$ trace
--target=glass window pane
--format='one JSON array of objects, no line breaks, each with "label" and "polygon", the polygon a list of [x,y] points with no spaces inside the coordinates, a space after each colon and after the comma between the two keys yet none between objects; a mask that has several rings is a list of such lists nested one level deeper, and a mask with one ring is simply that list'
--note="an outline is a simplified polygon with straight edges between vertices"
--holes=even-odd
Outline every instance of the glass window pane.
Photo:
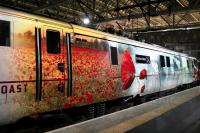
[{"label": "glass window pane", "polygon": [[115,47],[110,47],[111,53],[111,61],[112,65],[118,65],[118,59],[117,48]]},{"label": "glass window pane", "polygon": [[166,57],[167,67],[170,67],[170,57]]},{"label": "glass window pane", "polygon": [[56,54],[60,53],[60,32],[59,31],[47,30],[46,32],[47,46],[47,52],[49,53]]},{"label": "glass window pane", "polygon": [[165,67],[165,60],[164,56],[160,55],[160,65],[161,67]]},{"label": "glass window pane", "polygon": [[0,20],[0,46],[10,46],[10,23],[11,22],[7,21]]}]

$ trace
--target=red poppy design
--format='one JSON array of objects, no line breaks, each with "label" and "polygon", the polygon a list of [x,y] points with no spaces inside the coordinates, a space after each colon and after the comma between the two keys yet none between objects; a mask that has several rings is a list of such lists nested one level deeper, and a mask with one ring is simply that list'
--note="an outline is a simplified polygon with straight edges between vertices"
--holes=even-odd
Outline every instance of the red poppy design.
[{"label": "red poppy design", "polygon": [[143,93],[145,89],[145,85],[144,84],[141,88],[141,93]]},{"label": "red poppy design", "polygon": [[64,108],[68,108],[72,107],[72,100],[69,100],[65,103]]},{"label": "red poppy design", "polygon": [[126,90],[129,86],[130,87],[134,79],[135,69],[134,62],[133,64],[132,58],[128,49],[124,52],[124,53],[122,57],[121,72],[121,79],[123,83],[124,81],[124,85],[122,86],[122,90]]},{"label": "red poppy design", "polygon": [[88,103],[92,103],[93,101],[93,96],[92,92],[87,92],[86,95]]},{"label": "red poppy design", "polygon": [[139,79],[143,79],[147,78],[147,70],[146,69],[142,69],[140,73]]}]

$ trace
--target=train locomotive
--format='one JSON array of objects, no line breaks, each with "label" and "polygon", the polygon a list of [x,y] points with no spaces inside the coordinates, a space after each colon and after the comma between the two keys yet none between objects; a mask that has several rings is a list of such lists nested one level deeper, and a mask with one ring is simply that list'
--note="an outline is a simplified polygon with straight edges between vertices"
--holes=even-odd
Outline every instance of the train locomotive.
[{"label": "train locomotive", "polygon": [[121,98],[129,97],[144,96],[168,90],[186,84],[191,84],[197,81],[197,59],[184,54],[172,51],[156,45],[148,44],[113,35],[71,24],[62,22],[39,16],[26,13],[5,8],[0,8],[0,75],[0,125],[2,125],[14,122],[24,117],[32,115],[56,110],[60,110],[109,101]]}]

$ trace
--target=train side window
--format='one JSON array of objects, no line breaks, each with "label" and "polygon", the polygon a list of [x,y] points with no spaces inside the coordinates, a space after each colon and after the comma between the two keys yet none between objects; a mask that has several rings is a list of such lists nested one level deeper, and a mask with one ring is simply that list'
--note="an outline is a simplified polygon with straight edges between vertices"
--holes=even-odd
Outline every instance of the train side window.
[{"label": "train side window", "polygon": [[9,47],[10,45],[10,23],[11,22],[7,21],[0,20],[0,46],[5,46]]},{"label": "train side window", "polygon": [[46,33],[47,48],[47,52],[52,54],[56,54],[60,53],[60,32],[59,31],[51,30],[47,30]]},{"label": "train side window", "polygon": [[118,57],[117,48],[116,47],[112,47],[111,45],[110,49],[111,53],[111,61],[112,65],[118,65]]},{"label": "train side window", "polygon": [[187,68],[189,68],[189,60],[187,60]]},{"label": "train side window", "polygon": [[170,67],[170,57],[167,56],[166,59],[167,67]]},{"label": "train side window", "polygon": [[192,60],[192,68],[194,68],[194,60]]},{"label": "train side window", "polygon": [[197,62],[194,58],[193,63],[193,68],[197,66]]},{"label": "train side window", "polygon": [[87,43],[87,40],[86,39],[82,39],[83,46],[84,45],[88,44]]},{"label": "train side window", "polygon": [[76,44],[81,44],[81,39],[80,38],[76,38]]},{"label": "train side window", "polygon": [[161,67],[165,67],[165,60],[164,56],[160,55],[160,65]]}]

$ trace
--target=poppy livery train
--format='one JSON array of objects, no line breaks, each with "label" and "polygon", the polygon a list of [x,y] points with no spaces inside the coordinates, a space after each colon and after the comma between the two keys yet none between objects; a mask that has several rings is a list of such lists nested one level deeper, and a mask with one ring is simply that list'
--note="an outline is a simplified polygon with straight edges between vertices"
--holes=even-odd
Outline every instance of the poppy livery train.
[{"label": "poppy livery train", "polygon": [[124,99],[130,97],[145,96],[178,87],[178,86],[191,84],[197,81],[197,60],[187,55],[169,50],[161,47],[140,42],[90,29],[30,14],[5,8],[0,8],[0,64],[0,125],[11,123],[28,116],[52,111],[72,108],[119,99]]}]

